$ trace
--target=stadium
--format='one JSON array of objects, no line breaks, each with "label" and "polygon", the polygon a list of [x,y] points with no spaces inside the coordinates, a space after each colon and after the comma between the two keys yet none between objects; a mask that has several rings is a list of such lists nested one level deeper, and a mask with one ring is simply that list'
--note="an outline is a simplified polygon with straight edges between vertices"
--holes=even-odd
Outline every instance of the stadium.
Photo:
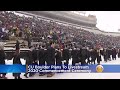
[{"label": "stadium", "polygon": [[[120,52],[120,33],[118,32],[106,32],[102,30],[101,30],[96,26],[97,24],[97,18],[95,15],[91,15],[85,16],[86,12],[84,11],[76,11],[78,12],[72,11],[0,11],[0,64],[4,64],[8,65],[17,64],[27,65],[32,64],[40,64],[38,65],[49,64],[59,65],[61,64],[74,65],[78,64],[82,65],[85,64],[90,65],[95,64],[93,65],[106,64],[119,64]],[[1,73],[0,79],[28,79],[46,79],[50,78],[55,79],[70,79],[97,78],[104,78],[104,75],[101,73],[94,73],[90,74],[82,73],[51,73],[47,74],[43,73],[5,73]],[[111,78],[112,74],[111,73],[108,77],[108,73],[107,72],[106,77]],[[117,76],[116,78],[120,78],[120,77]]]}]

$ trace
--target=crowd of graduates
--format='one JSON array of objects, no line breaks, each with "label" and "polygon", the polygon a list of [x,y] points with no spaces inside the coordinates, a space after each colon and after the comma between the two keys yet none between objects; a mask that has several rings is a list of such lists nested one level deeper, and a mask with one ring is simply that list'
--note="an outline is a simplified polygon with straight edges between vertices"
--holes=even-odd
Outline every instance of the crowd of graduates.
[{"label": "crowd of graduates", "polygon": [[[41,45],[37,45],[31,46],[29,51],[25,54],[27,54],[27,59],[25,56],[24,60],[26,61],[26,65],[34,64],[39,65],[44,65],[42,66],[49,65],[82,65],[101,64],[101,61],[108,62],[112,60],[117,60],[115,59],[120,58],[120,49],[116,48],[103,48],[99,47],[91,48],[85,46],[81,46],[80,48],[74,45],[71,47],[67,45],[63,48],[60,47],[59,44],[55,44],[54,42],[51,42],[47,44],[43,43]],[[18,40],[16,43],[16,51],[13,55],[12,57],[13,59],[13,64],[22,64],[20,58],[21,60],[21,56],[19,42]],[[5,53],[3,47],[0,47],[0,64],[5,64],[5,57],[6,59]],[[39,76],[42,76],[47,75],[47,77],[51,77],[56,74],[52,72],[47,72],[49,73],[39,73]],[[27,73],[27,72],[23,75],[27,78],[32,77],[36,74],[34,73]],[[17,79],[23,79],[20,77],[21,73],[13,73],[14,78]],[[0,78],[2,78],[6,79],[6,73],[1,73],[0,76],[1,74]],[[72,60],[72,63],[70,63],[70,60]],[[102,58],[103,56],[103,60]]]},{"label": "crowd of graduates", "polygon": [[[113,60],[117,60],[115,59],[120,58],[120,49],[116,48],[103,48],[99,47],[91,48],[84,46],[80,47],[80,48],[74,45],[71,47],[67,45],[62,49],[61,49],[59,45],[51,42],[52,43],[46,44],[48,45],[44,44],[43,44],[38,47],[37,46],[37,45],[34,46],[30,48],[32,50],[28,53],[30,54],[30,58],[25,60],[27,61],[26,63],[27,65],[31,64],[44,65],[71,65],[69,64],[74,65],[86,65],[99,64],[97,65],[101,64],[101,61],[108,62]],[[50,72],[48,73],[39,73],[39,76],[43,76],[47,74],[47,77],[52,77],[55,73]],[[28,77],[28,73],[26,73],[25,76],[27,78],[30,76],[30,77],[34,76],[35,73],[29,73],[29,75]],[[70,61],[72,58],[72,63],[70,63]]]}]

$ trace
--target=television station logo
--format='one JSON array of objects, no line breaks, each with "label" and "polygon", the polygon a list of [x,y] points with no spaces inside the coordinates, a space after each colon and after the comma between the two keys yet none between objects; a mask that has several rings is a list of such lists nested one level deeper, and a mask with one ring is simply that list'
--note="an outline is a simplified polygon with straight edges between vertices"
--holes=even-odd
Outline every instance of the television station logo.
[{"label": "television station logo", "polygon": [[104,69],[102,65],[97,65],[96,68],[96,72],[101,73],[102,73]]}]

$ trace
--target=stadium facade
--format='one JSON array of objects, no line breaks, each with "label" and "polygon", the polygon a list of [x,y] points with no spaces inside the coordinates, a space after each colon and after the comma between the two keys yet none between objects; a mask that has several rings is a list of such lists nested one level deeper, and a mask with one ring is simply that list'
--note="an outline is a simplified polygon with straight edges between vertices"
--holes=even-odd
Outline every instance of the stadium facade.
[{"label": "stadium facade", "polygon": [[118,32],[106,32],[102,30],[100,30],[100,29],[96,27],[97,23],[97,19],[96,16],[92,15],[85,16],[72,13],[71,11],[17,11],[15,12],[23,14],[25,15],[37,17],[49,20],[53,20],[60,23],[70,25],[75,26],[79,28],[83,28],[85,30],[92,32],[96,34],[100,34],[109,35],[116,36],[120,36],[120,33]]}]

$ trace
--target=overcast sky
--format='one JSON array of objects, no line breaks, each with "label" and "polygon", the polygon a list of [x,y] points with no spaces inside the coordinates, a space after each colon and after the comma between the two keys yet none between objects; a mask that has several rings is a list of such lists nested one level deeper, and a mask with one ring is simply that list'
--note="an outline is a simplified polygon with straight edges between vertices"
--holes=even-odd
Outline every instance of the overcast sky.
[{"label": "overcast sky", "polygon": [[101,30],[107,31],[110,32],[117,32],[118,30],[119,28],[120,30],[120,11],[86,11],[86,14],[91,14],[96,15],[97,19],[97,27]]}]

